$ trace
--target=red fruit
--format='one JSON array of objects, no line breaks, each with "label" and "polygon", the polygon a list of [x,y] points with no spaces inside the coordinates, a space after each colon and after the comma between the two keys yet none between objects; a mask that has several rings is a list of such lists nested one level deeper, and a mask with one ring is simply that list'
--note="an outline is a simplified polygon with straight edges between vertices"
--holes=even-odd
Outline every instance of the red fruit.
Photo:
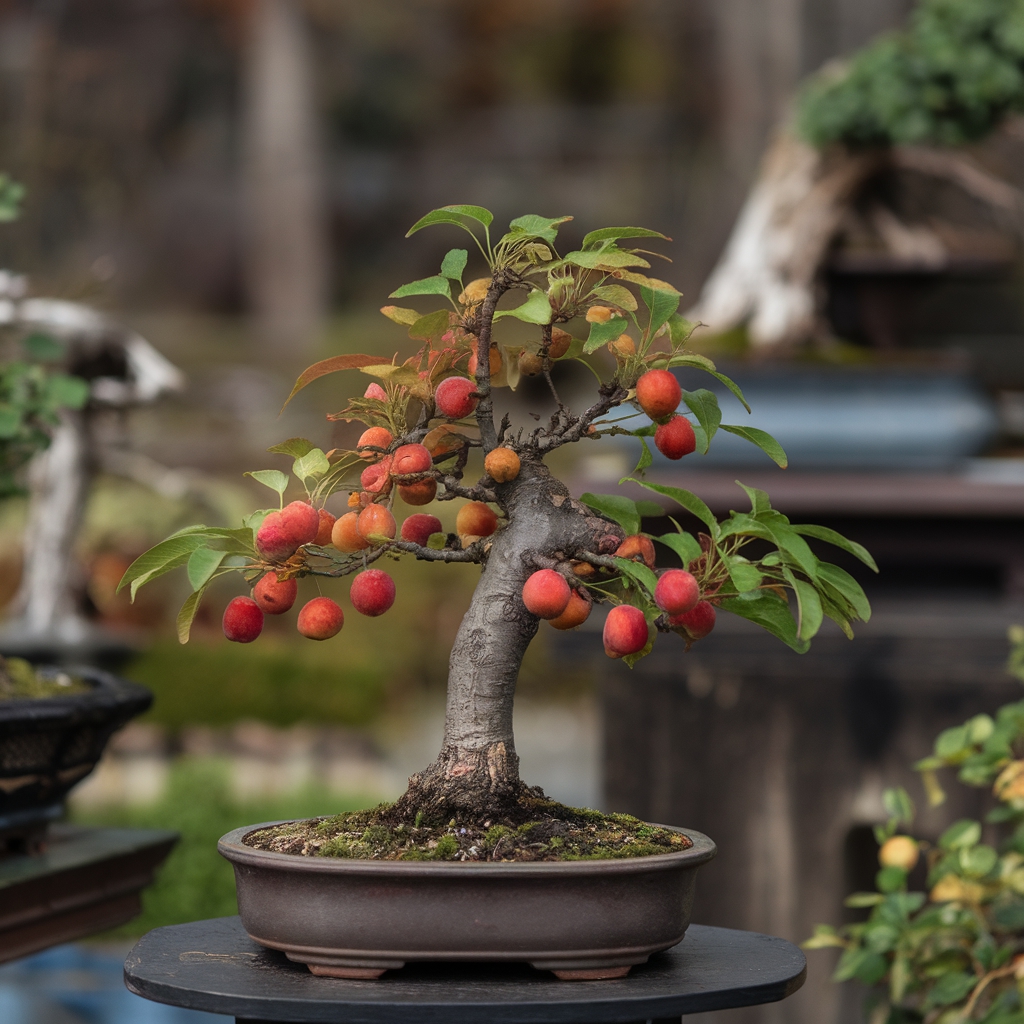
[{"label": "red fruit", "polygon": [[358,533],[364,540],[368,540],[372,537],[381,536],[391,539],[395,537],[397,528],[396,522],[390,511],[380,504],[372,504],[359,513],[357,524]]},{"label": "red fruit", "polygon": [[267,515],[257,532],[256,544],[260,552],[266,558],[273,561],[285,561],[303,544],[315,541],[319,528],[319,514],[308,502],[294,501],[279,512],[272,512]]},{"label": "red fruit", "polygon": [[469,415],[475,408],[479,399],[471,397],[475,391],[476,386],[475,382],[463,377],[449,377],[442,381],[438,386],[435,392],[435,408],[439,415],[449,419],[459,419]]},{"label": "red fruit", "polygon": [[392,485],[391,477],[392,465],[392,460],[391,456],[386,456],[378,462],[369,466],[362,471],[360,479],[363,490],[376,495],[385,495],[390,492]]},{"label": "red fruit", "polygon": [[439,519],[432,515],[420,513],[410,516],[404,520],[401,529],[401,539],[425,546],[429,538],[433,534],[442,532],[442,525]]},{"label": "red fruit", "polygon": [[262,611],[271,614],[282,614],[288,611],[293,605],[297,595],[297,581],[293,579],[279,581],[276,572],[269,572],[262,577],[255,586],[253,596],[256,603]]},{"label": "red fruit", "polygon": [[427,448],[421,444],[408,444],[400,447],[393,453],[392,472],[398,475],[406,475],[424,472],[430,470],[433,464],[432,456]]},{"label": "red fruit", "polygon": [[233,599],[228,603],[223,616],[222,626],[225,637],[232,642],[250,643],[260,635],[264,622],[264,615],[258,604],[252,598],[239,596]]},{"label": "red fruit", "polygon": [[524,584],[522,593],[523,603],[532,614],[545,619],[556,619],[565,612],[571,597],[571,591],[564,577],[553,569],[543,569],[533,573]]},{"label": "red fruit", "polygon": [[398,494],[406,504],[414,506],[426,505],[433,501],[437,491],[437,482],[433,479],[425,479],[411,484],[400,484],[398,488]]},{"label": "red fruit", "polygon": [[674,413],[681,399],[681,388],[676,378],[670,371],[663,369],[655,369],[644,373],[639,379],[636,386],[636,398],[644,412],[653,420],[662,420]]},{"label": "red fruit", "polygon": [[565,630],[571,629],[582,624],[589,617],[593,604],[591,597],[585,589],[574,589],[564,612],[556,618],[549,620],[549,624],[556,629]]},{"label": "red fruit", "polygon": [[383,401],[387,401],[387,392],[378,384],[374,382],[369,384],[364,393],[364,397]]},{"label": "red fruit", "polygon": [[488,536],[494,533],[497,526],[497,516],[489,506],[482,502],[470,501],[459,509],[456,519],[456,531],[459,535],[478,537]]},{"label": "red fruit", "polygon": [[320,509],[318,513],[319,519],[318,530],[314,542],[320,546],[325,546],[331,543],[331,539],[333,528],[336,518],[325,509]]},{"label": "red fruit", "polygon": [[633,560],[640,556],[649,569],[655,566],[655,551],[653,543],[647,536],[639,535],[630,535],[625,538],[614,552],[615,556]]},{"label": "red fruit", "polygon": [[655,588],[654,599],[657,606],[671,616],[679,615],[688,612],[696,606],[700,599],[700,588],[694,576],[686,570],[670,569],[661,575]]},{"label": "red fruit", "polygon": [[705,601],[701,601],[691,610],[680,615],[669,618],[669,625],[673,627],[682,627],[691,640],[698,640],[706,636],[713,630],[716,620],[716,610],[711,604]]},{"label": "red fruit", "polygon": [[362,450],[366,446],[371,446],[382,449],[387,449],[394,440],[393,435],[384,427],[369,427],[360,437],[356,446],[362,458],[373,461],[381,457],[381,452],[369,450]]},{"label": "red fruit", "polygon": [[362,614],[368,616],[378,616],[389,610],[395,601],[396,588],[393,578],[386,572],[375,569],[368,569],[356,576],[351,584],[350,597],[353,607]]},{"label": "red fruit", "polygon": [[640,609],[630,605],[619,605],[611,609],[606,619],[603,632],[603,637],[605,652],[610,658],[618,658],[639,652],[646,646],[649,638],[649,630],[643,613]]},{"label": "red fruit", "polygon": [[358,522],[359,512],[353,511],[342,516],[336,521],[332,530],[331,543],[339,550],[346,553],[352,553],[369,547],[369,542],[358,533]]},{"label": "red fruit", "polygon": [[297,620],[297,630],[305,637],[316,640],[325,640],[334,636],[341,630],[344,622],[343,610],[334,601],[326,597],[321,596],[308,601],[300,611]]},{"label": "red fruit", "polygon": [[658,426],[655,435],[655,444],[659,451],[669,459],[677,460],[694,451],[696,446],[695,434],[689,420],[682,416],[674,415],[667,422]]}]

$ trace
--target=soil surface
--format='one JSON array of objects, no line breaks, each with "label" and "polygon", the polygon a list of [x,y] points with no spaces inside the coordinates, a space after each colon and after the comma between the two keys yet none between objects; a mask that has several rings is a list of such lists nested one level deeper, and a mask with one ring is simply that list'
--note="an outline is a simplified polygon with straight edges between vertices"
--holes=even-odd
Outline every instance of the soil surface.
[{"label": "soil surface", "polygon": [[546,800],[538,802],[536,819],[520,825],[451,822],[442,826],[419,823],[394,825],[385,823],[388,804],[368,810],[345,813],[337,816],[293,822],[251,832],[241,841],[252,848],[296,855],[383,860],[526,862],[613,859],[637,857],[681,851],[693,846],[689,837],[624,815],[568,807]]},{"label": "soil surface", "polygon": [[36,670],[29,662],[19,658],[0,658],[0,701],[15,699],[43,699],[86,692],[92,689],[88,682],[58,670],[50,669]]}]

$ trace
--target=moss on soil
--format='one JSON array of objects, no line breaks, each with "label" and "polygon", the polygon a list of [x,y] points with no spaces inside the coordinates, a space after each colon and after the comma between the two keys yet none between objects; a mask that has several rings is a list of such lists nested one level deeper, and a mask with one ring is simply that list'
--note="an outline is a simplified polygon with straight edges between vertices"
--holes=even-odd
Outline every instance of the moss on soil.
[{"label": "moss on soil", "polygon": [[536,801],[536,819],[521,825],[452,822],[439,826],[422,822],[394,825],[385,823],[386,803],[372,809],[283,824],[247,834],[242,843],[253,848],[296,855],[378,860],[527,862],[620,859],[683,851],[693,845],[685,835],[645,823],[626,814],[604,814],[593,810],[572,808],[547,800]]},{"label": "moss on soil", "polygon": [[37,671],[29,662],[19,658],[0,658],[0,701],[18,699],[43,699],[88,692],[91,688],[90,684],[83,680],[60,671],[49,670]]}]

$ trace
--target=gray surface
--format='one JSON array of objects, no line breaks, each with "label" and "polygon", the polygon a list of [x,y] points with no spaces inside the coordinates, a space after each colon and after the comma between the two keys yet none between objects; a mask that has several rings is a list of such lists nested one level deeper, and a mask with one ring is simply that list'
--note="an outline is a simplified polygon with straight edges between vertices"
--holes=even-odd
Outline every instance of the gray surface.
[{"label": "gray surface", "polygon": [[352,1024],[507,1024],[570,1024],[577,1022],[621,1022],[676,1017],[683,1014],[777,1001],[797,990],[804,983],[805,955],[791,943],[761,934],[693,925],[680,945],[656,956],[623,980],[567,983],[521,966],[426,964],[412,966],[376,981],[348,981],[312,976],[306,969],[250,941],[236,916],[156,929],[141,939],[125,961],[125,980],[130,991],[157,1001],[255,1020],[324,1024],[341,1021]]}]

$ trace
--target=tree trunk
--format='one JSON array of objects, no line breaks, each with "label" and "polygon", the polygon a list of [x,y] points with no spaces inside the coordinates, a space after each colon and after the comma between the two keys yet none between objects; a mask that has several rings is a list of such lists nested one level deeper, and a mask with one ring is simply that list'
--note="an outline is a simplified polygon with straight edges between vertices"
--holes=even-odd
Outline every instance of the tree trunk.
[{"label": "tree trunk", "polygon": [[420,813],[426,821],[522,821],[531,813],[525,802],[531,793],[520,779],[513,733],[513,705],[516,682],[525,651],[538,630],[539,620],[524,607],[521,596],[525,580],[536,570],[586,553],[617,547],[623,532],[614,524],[600,518],[574,499],[542,462],[524,460],[518,478],[495,489],[509,521],[495,534],[481,578],[457,635],[450,658],[444,743],[435,762],[409,779],[409,788],[391,812],[395,820],[408,820]]},{"label": "tree trunk", "polygon": [[816,293],[819,271],[852,197],[885,160],[884,152],[853,153],[839,148],[823,152],[798,139],[788,127],[779,132],[765,155],[758,177],[741,211],[722,257],[704,286],[697,304],[685,316],[703,322],[717,334],[747,324],[751,345],[761,348],[806,340],[816,332],[818,308]]}]

